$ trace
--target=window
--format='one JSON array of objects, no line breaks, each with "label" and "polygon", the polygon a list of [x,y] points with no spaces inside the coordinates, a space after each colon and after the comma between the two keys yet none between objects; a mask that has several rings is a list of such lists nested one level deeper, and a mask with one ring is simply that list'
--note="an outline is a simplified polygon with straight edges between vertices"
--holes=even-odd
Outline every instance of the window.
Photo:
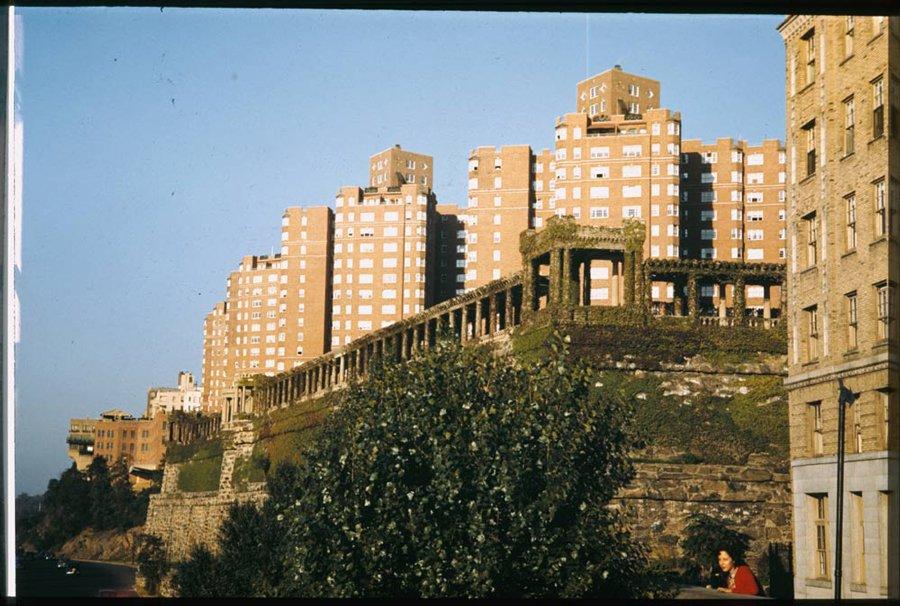
[{"label": "window", "polygon": [[881,430],[880,434],[881,442],[881,449],[888,450],[891,436],[890,427],[891,420],[890,409],[890,393],[885,390],[877,390],[878,400]]},{"label": "window", "polygon": [[861,492],[850,492],[851,515],[852,515],[850,534],[851,535],[852,567],[852,574],[853,582],[860,585],[865,585],[866,581],[865,554],[865,534],[864,507],[863,496]]},{"label": "window", "polygon": [[855,109],[854,100],[852,96],[843,102],[844,106],[845,129],[844,138],[844,156],[854,153],[854,137]]},{"label": "window", "polygon": [[813,82],[815,78],[815,32],[812,28],[809,32],[802,37],[805,47],[806,71],[806,77],[805,84],[809,84]]},{"label": "window", "polygon": [[891,312],[890,308],[891,288],[887,283],[876,284],[877,323],[877,339],[887,339],[890,333],[891,323]]},{"label": "window", "polygon": [[889,232],[889,212],[888,212],[884,178],[874,183],[875,209],[875,236],[878,237],[886,236]]},{"label": "window", "polygon": [[814,551],[811,561],[813,566],[812,578],[829,579],[828,555],[827,551],[828,543],[828,499],[827,494],[810,494],[811,516],[814,531],[815,541],[813,545]]},{"label": "window", "polygon": [[591,219],[604,219],[609,217],[609,211],[608,207],[591,207],[589,211],[589,215]]},{"label": "window", "polygon": [[807,320],[807,332],[808,336],[807,347],[807,361],[813,361],[817,359],[818,355],[818,339],[819,335],[818,326],[818,312],[817,307],[815,305],[805,309]]},{"label": "window", "polygon": [[815,173],[816,158],[815,139],[816,134],[815,123],[814,119],[802,127],[806,134],[806,176],[809,176]]},{"label": "window", "polygon": [[809,451],[812,456],[820,456],[823,452],[822,419],[822,401],[807,403],[807,408],[809,423]]},{"label": "window", "polygon": [[883,79],[880,77],[872,82],[872,89],[873,109],[872,126],[873,130],[872,135],[873,139],[883,136],[884,130],[884,106]]},{"label": "window", "polygon": [[845,295],[846,304],[848,329],[847,338],[847,350],[855,350],[858,346],[858,318],[857,293],[854,291]]},{"label": "window", "polygon": [[806,224],[807,238],[807,257],[806,262],[807,267],[811,267],[817,263],[817,232],[818,234],[816,213],[812,213],[803,218]]},{"label": "window", "polygon": [[850,251],[856,249],[857,243],[856,210],[856,202],[854,194],[850,194],[845,199],[845,221],[846,225],[845,238],[845,250]]},{"label": "window", "polygon": [[847,16],[845,22],[844,47],[844,57],[846,58],[851,56],[854,51],[854,29],[855,21],[853,16]]}]

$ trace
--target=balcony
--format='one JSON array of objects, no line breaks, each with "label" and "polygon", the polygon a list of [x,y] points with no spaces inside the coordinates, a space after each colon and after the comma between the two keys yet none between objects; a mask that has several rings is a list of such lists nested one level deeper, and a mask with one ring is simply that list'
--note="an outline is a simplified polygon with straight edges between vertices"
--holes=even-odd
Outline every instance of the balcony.
[{"label": "balcony", "polygon": [[94,445],[94,439],[92,436],[75,434],[67,436],[66,443],[72,445]]}]

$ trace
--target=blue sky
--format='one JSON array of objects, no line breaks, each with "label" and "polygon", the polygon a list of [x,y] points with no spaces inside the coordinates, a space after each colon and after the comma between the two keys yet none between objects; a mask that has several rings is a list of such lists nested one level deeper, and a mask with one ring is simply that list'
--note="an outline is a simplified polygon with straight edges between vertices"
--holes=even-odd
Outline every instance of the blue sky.
[{"label": "blue sky", "polygon": [[608,15],[197,9],[25,9],[16,9],[24,18],[24,69],[18,81],[25,132],[21,340],[17,353],[17,491],[40,492],[67,464],[65,438],[69,417],[93,416],[112,406],[142,413],[149,386],[174,384],[179,369],[200,374],[203,317],[224,294],[225,279],[242,255],[269,253],[279,241],[281,211],[287,206],[330,203],[339,185],[365,184],[368,156],[396,143],[435,157],[435,189],[440,201],[465,203],[467,153],[478,145],[528,144],[537,149],[551,147],[554,117],[574,110],[576,81],[615,65],[661,80],[661,105],[681,111],[684,138],[744,137],[751,141],[784,136],[784,61],[777,16]]}]

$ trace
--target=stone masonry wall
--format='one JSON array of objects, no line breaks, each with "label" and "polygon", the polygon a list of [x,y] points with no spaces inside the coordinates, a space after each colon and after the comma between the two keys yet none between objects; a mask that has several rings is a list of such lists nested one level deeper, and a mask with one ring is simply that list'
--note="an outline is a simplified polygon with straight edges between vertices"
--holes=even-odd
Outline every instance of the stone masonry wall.
[{"label": "stone masonry wall", "polygon": [[232,484],[232,474],[236,458],[250,456],[255,438],[251,425],[247,420],[238,423],[233,433],[222,435],[225,442],[219,481],[219,487],[217,491],[187,493],[178,490],[178,475],[181,464],[165,465],[160,493],[150,496],[145,532],[158,536],[163,540],[168,558],[172,563],[185,559],[194,545],[202,544],[215,550],[219,526],[227,515],[230,505],[235,502],[262,501],[266,496],[263,483],[252,484],[246,492],[236,492]]},{"label": "stone masonry wall", "polygon": [[655,557],[665,561],[675,562],[681,555],[679,540],[683,538],[689,515],[693,513],[702,513],[730,523],[733,528],[749,535],[752,539],[747,561],[754,571],[758,571],[769,544],[785,544],[791,541],[791,509],[790,474],[772,471],[771,462],[761,458],[752,458],[746,465],[675,464],[669,463],[640,463],[636,465],[636,478],[619,493],[616,504],[629,521],[634,536],[648,546]]},{"label": "stone masonry wall", "polygon": [[[689,464],[665,461],[679,454],[662,451],[641,453],[658,462],[641,462],[636,465],[636,477],[619,495],[614,505],[626,515],[636,537],[647,544],[654,558],[673,561],[680,555],[679,540],[683,535],[688,516],[694,512],[701,512],[727,521],[753,538],[747,561],[758,571],[769,543],[791,543],[790,477],[786,472],[787,462],[754,455],[743,465]],[[256,437],[248,421],[239,421],[232,432],[222,435],[225,442],[218,491],[182,494],[177,487],[179,464],[168,464],[164,471],[161,494],[151,496],[145,531],[163,538],[169,560],[175,562],[185,559],[194,545],[203,544],[215,550],[218,530],[232,502],[261,501],[266,498],[265,483],[251,484],[246,492],[235,491],[231,475],[237,458],[251,456]],[[783,371],[783,358],[773,358],[760,364],[716,373],[714,367],[701,362],[651,373],[663,376],[664,395],[683,397],[704,392],[725,396],[745,392],[744,381],[754,375],[780,375]],[[627,366],[618,370],[640,376],[645,371]]]}]

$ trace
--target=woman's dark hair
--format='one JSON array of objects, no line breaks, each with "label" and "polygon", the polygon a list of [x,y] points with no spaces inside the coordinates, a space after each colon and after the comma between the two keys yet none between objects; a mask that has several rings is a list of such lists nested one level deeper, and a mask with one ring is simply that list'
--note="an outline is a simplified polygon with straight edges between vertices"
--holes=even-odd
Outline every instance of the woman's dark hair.
[{"label": "woman's dark hair", "polygon": [[716,549],[716,555],[724,551],[731,557],[734,562],[735,566],[745,564],[745,550],[742,545],[734,544],[719,544]]}]

